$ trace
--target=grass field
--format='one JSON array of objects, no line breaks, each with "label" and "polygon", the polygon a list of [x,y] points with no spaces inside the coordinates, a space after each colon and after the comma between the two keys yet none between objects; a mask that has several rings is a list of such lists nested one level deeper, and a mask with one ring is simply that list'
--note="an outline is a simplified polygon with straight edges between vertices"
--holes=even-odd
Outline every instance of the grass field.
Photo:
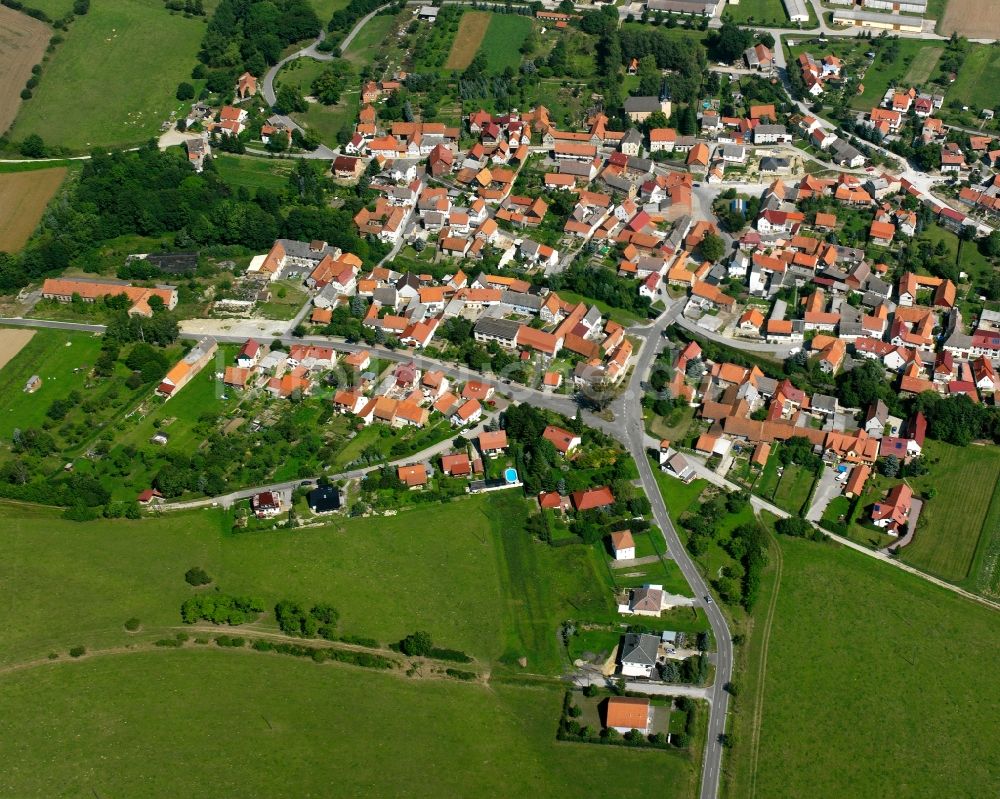
[{"label": "grass field", "polygon": [[469,65],[479,49],[487,30],[491,25],[491,19],[493,15],[488,12],[470,11],[463,14],[449,54],[444,66],[447,69],[463,70]]},{"label": "grass field", "polygon": [[[502,73],[506,67],[517,69],[521,61],[520,48],[532,26],[531,19],[524,16],[508,14],[493,14],[480,49],[485,53],[487,60],[487,69],[489,73]],[[456,46],[460,40],[456,37]]]},{"label": "grass field", "polygon": [[1000,450],[992,446],[956,447],[929,441],[925,447],[925,455],[932,463],[930,475],[914,481],[915,485],[935,487],[937,494],[924,504],[921,523],[912,542],[902,550],[902,559],[914,566],[951,581],[962,582],[969,577],[973,560],[982,539],[989,539],[994,531],[984,529],[984,522],[1000,476]]},{"label": "grass field", "polygon": [[775,504],[791,513],[798,514],[805,503],[815,479],[815,473],[796,465],[792,464],[785,467],[774,491],[772,500]]},{"label": "grass field", "polygon": [[157,796],[206,795],[451,797],[455,796],[608,796],[621,791],[635,794],[655,788],[675,799],[694,797],[697,775],[690,755],[673,752],[637,751],[622,747],[557,743],[554,736],[563,696],[561,688],[468,685],[451,681],[409,680],[397,674],[376,673],[248,652],[212,650],[167,650],[57,664],[4,677],[0,711],[8,720],[0,751],[5,763],[0,792],[10,796]]},{"label": "grass field", "polygon": [[908,71],[902,80],[905,85],[920,85],[930,79],[943,51],[939,47],[929,46],[922,48],[916,53]]},{"label": "grass field", "polygon": [[21,249],[37,226],[46,207],[61,185],[67,174],[65,166],[52,169],[9,173],[0,175],[0,252],[15,252]]},{"label": "grass field", "polygon": [[[732,795],[768,797],[923,796],[976,796],[996,780],[998,738],[988,733],[1000,711],[1000,689],[989,667],[1000,644],[996,613],[851,550],[797,540],[782,539],[783,567],[767,658],[759,759],[744,772],[756,774],[755,792],[744,786]],[[741,760],[750,756],[751,747],[739,745],[734,755]]]},{"label": "grass field", "polygon": [[[987,45],[973,45],[959,72],[955,83],[950,86],[946,94],[947,101],[957,100],[974,108],[995,108],[1000,102],[1000,48]],[[987,17],[1000,17],[998,14],[987,15],[980,12],[976,15],[977,24],[984,24]],[[1000,35],[1000,18],[992,20],[998,27],[998,33],[991,35]]]},{"label": "grass field", "polygon": [[47,25],[33,18],[0,5],[0,73],[4,76],[0,86],[0,133],[6,131],[14,120],[21,102],[20,93],[32,74],[32,67],[41,62],[52,31]]},{"label": "grass field", "polygon": [[106,0],[93,3],[88,14],[75,20],[44,71],[33,98],[24,104],[12,130],[12,139],[19,140],[32,133],[40,134],[48,144],[84,151],[92,146],[139,143],[158,134],[162,122],[182,105],[173,97],[178,83],[188,78],[198,49],[204,26],[198,19],[169,14],[159,0]]},{"label": "grass field", "polygon": [[461,649],[482,660],[527,656],[531,672],[559,672],[563,664],[555,629],[567,617],[606,623],[615,619],[608,579],[600,574],[593,549],[582,545],[554,548],[533,541],[512,523],[526,512],[527,502],[510,492],[407,510],[394,517],[341,520],[316,528],[233,534],[221,510],[194,511],[138,521],[67,522],[50,509],[0,503],[5,545],[5,585],[8,593],[0,633],[0,662],[21,661],[82,644],[92,648],[120,645],[126,636],[121,626],[128,617],[139,617],[151,637],[161,637],[164,628],[180,624],[179,605],[191,591],[182,577],[193,564],[203,566],[222,591],[260,596],[268,605],[283,598],[329,602],[339,609],[343,631],[391,643],[416,629],[426,629],[440,645]]},{"label": "grass field", "polygon": [[332,17],[333,13],[344,8],[348,5],[349,0],[311,0],[311,4],[316,12],[321,24],[325,27]]},{"label": "grass field", "polygon": [[781,0],[741,0],[738,5],[726,5],[724,11],[724,16],[736,22],[752,24],[775,23],[783,27],[788,23],[788,16]]},{"label": "grass field", "polygon": [[279,190],[288,186],[288,178],[292,170],[292,163],[286,160],[270,159],[221,153],[213,153],[212,158],[218,172],[225,182],[234,187],[244,187],[255,190],[259,188]]},{"label": "grass field", "polygon": [[344,53],[344,57],[356,65],[368,64],[372,62],[377,54],[381,43],[392,29],[395,22],[395,16],[386,14],[373,17],[361,30]]},{"label": "grass field", "polygon": [[[0,439],[9,440],[14,428],[40,427],[45,417],[45,413],[53,400],[65,398],[74,390],[82,390],[87,381],[87,376],[100,351],[101,339],[89,334],[39,329],[23,349],[0,371]],[[36,373],[42,378],[42,386],[33,394],[25,393],[23,389],[29,378]]]}]

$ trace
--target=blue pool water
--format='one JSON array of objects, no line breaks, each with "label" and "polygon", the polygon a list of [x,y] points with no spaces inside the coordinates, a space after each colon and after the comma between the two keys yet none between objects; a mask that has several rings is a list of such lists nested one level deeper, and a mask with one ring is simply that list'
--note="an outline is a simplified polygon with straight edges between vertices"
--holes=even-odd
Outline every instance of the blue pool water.
[{"label": "blue pool water", "polygon": [[505,469],[504,476],[508,483],[513,483],[517,482],[517,473],[516,469],[512,468]]}]

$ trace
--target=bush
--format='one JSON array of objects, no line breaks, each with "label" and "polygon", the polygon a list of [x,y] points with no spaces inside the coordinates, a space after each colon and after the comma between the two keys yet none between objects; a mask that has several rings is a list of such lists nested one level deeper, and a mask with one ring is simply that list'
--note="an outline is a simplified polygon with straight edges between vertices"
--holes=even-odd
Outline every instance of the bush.
[{"label": "bush", "polygon": [[429,656],[433,648],[433,643],[429,633],[418,631],[407,636],[399,642],[399,650],[409,656]]},{"label": "bush", "polygon": [[140,627],[140,621],[138,618],[132,617],[125,622],[125,629],[131,632],[137,631]]},{"label": "bush", "polygon": [[208,594],[186,600],[181,607],[181,616],[184,623],[191,624],[204,620],[217,624],[239,625],[255,620],[264,608],[263,603],[257,599],[245,597],[235,597],[219,594]]},{"label": "bush", "polygon": [[221,635],[215,637],[215,644],[221,647],[240,648],[244,646],[246,642],[244,638],[236,636]]},{"label": "bush", "polygon": [[69,650],[69,655],[74,658],[78,658],[86,654],[86,648],[83,646],[75,646]]},{"label": "bush", "polygon": [[477,675],[473,672],[466,671],[448,668],[445,673],[449,676],[458,679],[468,681],[475,680]]},{"label": "bush", "polygon": [[209,584],[212,582],[212,578],[200,567],[193,567],[185,573],[185,579],[187,583],[193,586],[200,586]]},{"label": "bush", "polygon": [[182,646],[182,642],[176,639],[160,639],[155,642],[155,645],[159,647],[172,648],[178,648]]}]

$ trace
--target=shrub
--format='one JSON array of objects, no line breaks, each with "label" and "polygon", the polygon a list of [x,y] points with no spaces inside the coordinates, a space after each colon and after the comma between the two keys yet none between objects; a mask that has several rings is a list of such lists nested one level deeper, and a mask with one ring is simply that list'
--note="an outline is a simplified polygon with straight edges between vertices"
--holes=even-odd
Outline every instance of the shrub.
[{"label": "shrub", "polygon": [[468,681],[475,680],[477,675],[473,672],[466,671],[448,668],[445,673],[449,676],[458,679]]},{"label": "shrub", "polygon": [[212,578],[200,567],[191,567],[185,574],[185,579],[187,583],[193,586],[200,586],[209,584],[212,582]]},{"label": "shrub", "polygon": [[159,647],[172,648],[178,648],[182,646],[182,642],[176,639],[160,639],[155,642],[155,645]]},{"label": "shrub", "polygon": [[83,646],[75,646],[69,650],[69,656],[76,658],[83,656],[86,652],[86,648]]},{"label": "shrub", "polygon": [[125,629],[131,632],[134,632],[138,630],[140,626],[140,621],[138,618],[132,617],[125,622]]},{"label": "shrub", "polygon": [[428,656],[433,648],[433,643],[429,633],[418,631],[407,636],[399,642],[399,649],[405,654],[409,656]]}]

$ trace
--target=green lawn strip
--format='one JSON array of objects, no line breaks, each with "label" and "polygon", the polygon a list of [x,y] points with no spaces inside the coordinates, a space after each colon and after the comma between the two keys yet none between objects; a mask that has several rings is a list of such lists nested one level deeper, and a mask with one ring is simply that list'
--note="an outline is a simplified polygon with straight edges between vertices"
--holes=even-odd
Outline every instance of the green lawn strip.
[{"label": "green lawn strip", "polygon": [[[909,481],[918,494],[932,487],[936,492],[933,498],[925,502],[921,515],[922,519],[912,542],[902,550],[902,559],[912,565],[949,580],[959,582],[966,580],[983,536],[984,524],[1000,475],[1000,450],[992,446],[956,447],[929,440],[925,445],[925,454],[931,468],[928,475]],[[993,536],[989,530],[985,538]]]},{"label": "green lawn strip", "polygon": [[624,326],[630,326],[638,322],[644,321],[640,317],[625,309],[610,306],[606,303],[602,301],[593,299],[570,291],[560,290],[558,293],[560,298],[568,302],[575,303],[584,302],[590,305],[596,306],[604,316],[613,320]]},{"label": "green lawn strip", "polygon": [[[694,797],[697,760],[685,752],[634,751],[625,747],[559,744],[554,732],[562,704],[562,688],[476,685],[449,680],[407,680],[398,673],[382,673],[276,655],[211,647],[136,653],[47,666],[6,676],[0,711],[17,726],[0,743],[5,763],[5,784],[11,795],[135,795],[137,781],[149,781],[153,794],[176,796],[203,793],[206,779],[202,768],[176,768],[179,762],[211,761],[213,792],[229,796],[249,794],[282,795],[293,785],[295,795],[329,795],[333,784],[338,795],[381,796],[397,793],[401,784],[412,797],[491,795],[605,796],[621,789],[633,793],[663,781],[679,799]],[[74,740],[73,757],[66,757],[66,740]],[[246,758],[247,751],[267,752],[266,757]]]},{"label": "green lawn strip", "polygon": [[585,653],[599,654],[609,657],[612,651],[619,645],[623,630],[590,629],[578,631],[576,635],[571,637],[568,648],[569,658],[573,660],[582,658]]},{"label": "green lawn strip", "polygon": [[970,46],[970,50],[955,81],[948,89],[946,96],[947,101],[956,100],[976,108],[994,108],[1000,101],[1000,51],[989,45],[974,44]]},{"label": "green lawn strip", "polygon": [[285,160],[271,159],[249,156],[241,156],[218,152],[213,154],[213,162],[219,174],[226,183],[234,187],[243,187],[254,190],[262,188],[275,191],[283,189],[288,185],[288,178],[292,170],[292,163]]},{"label": "green lawn strip", "polygon": [[[92,4],[89,13],[74,20],[41,76],[33,98],[23,105],[10,134],[15,141],[33,133],[40,134],[46,143],[84,152],[94,146],[139,144],[156,135],[172,110],[180,112],[183,106],[174,96],[178,82],[189,79],[204,29],[202,20],[169,13],[160,0],[108,0]],[[136,67],[155,63],[155,69]]]},{"label": "green lawn strip", "polygon": [[994,598],[1000,597],[1000,569],[997,564],[1000,559],[1000,482],[997,483],[983,525],[982,531],[969,573],[969,578],[966,582],[967,587]]},{"label": "green lawn strip", "polygon": [[501,603],[504,641],[502,661],[518,669],[517,660],[525,656],[529,672],[558,673],[566,665],[556,633],[559,625],[566,620],[611,624],[618,621],[606,567],[597,563],[594,547],[576,544],[554,547],[534,541],[523,530],[523,522],[528,512],[528,503],[510,491],[491,495],[489,508],[483,512],[492,528],[499,573],[503,590]]},{"label": "green lawn strip", "polygon": [[533,24],[531,18],[513,14],[493,14],[479,50],[487,56],[487,73],[492,74],[501,74],[508,66],[516,70],[521,61],[520,48]]},{"label": "green lawn strip", "polygon": [[369,64],[374,60],[380,50],[379,45],[391,30],[395,21],[395,17],[389,14],[374,16],[358,33],[344,53],[346,58],[357,66]]},{"label": "green lawn strip", "polygon": [[271,299],[257,306],[254,313],[264,318],[285,321],[293,319],[307,299],[309,295],[301,286],[299,281],[292,279],[277,281],[270,285]]},{"label": "green lawn strip", "polygon": [[[844,547],[782,538],[783,575],[769,650],[756,783],[757,796],[877,796],[976,795],[993,780],[992,770],[999,754],[996,736],[976,733],[992,728],[1000,700],[1000,687],[985,663],[990,663],[1000,644],[995,612]],[[745,757],[749,747],[734,749],[734,757]]]},{"label": "green lawn strip", "polygon": [[738,23],[745,24],[773,24],[779,27],[786,27],[788,22],[788,16],[781,0],[742,0],[738,5],[725,5],[724,16]]},{"label": "green lawn strip", "polygon": [[730,620],[730,632],[734,635],[743,635],[743,643],[735,647],[734,672],[733,681],[738,687],[737,695],[730,699],[730,717],[728,729],[739,742],[738,750],[730,757],[724,759],[722,772],[723,796],[750,796],[754,792],[749,789],[753,766],[751,755],[756,724],[755,714],[759,693],[763,686],[761,668],[767,665],[762,659],[770,634],[768,620],[775,591],[780,590],[778,578],[781,552],[778,541],[773,538],[773,526],[776,517],[764,511],[759,519],[772,531],[772,538],[768,554],[768,562],[762,571],[758,599],[752,614],[734,612],[725,606],[721,606]]},{"label": "green lawn strip", "polygon": [[773,503],[793,514],[799,514],[807,500],[816,477],[812,471],[793,464],[785,466],[774,492]]},{"label": "green lawn strip", "polygon": [[662,496],[672,520],[676,519],[693,505],[708,485],[707,481],[699,478],[687,484],[662,472],[655,464],[651,464]]}]

